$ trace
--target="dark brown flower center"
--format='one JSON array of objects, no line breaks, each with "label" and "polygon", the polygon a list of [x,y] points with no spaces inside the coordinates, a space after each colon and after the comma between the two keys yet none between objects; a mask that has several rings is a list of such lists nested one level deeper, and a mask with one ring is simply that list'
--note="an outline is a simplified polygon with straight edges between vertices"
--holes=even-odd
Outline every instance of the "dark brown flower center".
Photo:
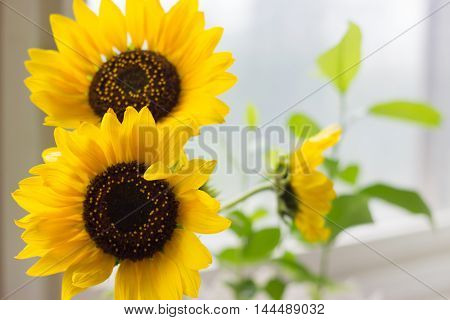
[{"label": "dark brown flower center", "polygon": [[101,118],[110,107],[114,110],[120,120],[122,120],[125,109],[130,106],[139,110],[144,107],[148,107],[156,121],[166,117],[177,104],[180,96],[180,80],[176,69],[166,58],[159,54],[152,51],[142,50],[126,51],[111,58],[103,64],[94,76],[89,89],[89,103],[94,112]]},{"label": "dark brown flower center", "polygon": [[290,183],[285,186],[286,187],[282,191],[279,197],[283,204],[285,208],[287,213],[291,216],[295,215],[298,211],[300,206],[298,198],[294,189]]},{"label": "dark brown flower center", "polygon": [[111,254],[120,260],[127,259],[135,261],[150,257],[158,251],[162,250],[163,246],[171,237],[176,226],[178,203],[168,183],[163,180],[147,181],[142,176],[145,171],[146,167],[136,162],[122,163],[112,166],[92,179],[87,189],[83,215],[86,230],[96,245],[106,253]]}]

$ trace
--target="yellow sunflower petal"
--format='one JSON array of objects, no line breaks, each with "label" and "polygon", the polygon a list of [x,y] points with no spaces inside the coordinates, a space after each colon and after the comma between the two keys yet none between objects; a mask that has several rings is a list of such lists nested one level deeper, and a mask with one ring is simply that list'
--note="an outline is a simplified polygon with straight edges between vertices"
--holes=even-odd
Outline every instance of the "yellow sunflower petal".
[{"label": "yellow sunflower petal", "polygon": [[[15,224],[20,228],[29,230],[36,229],[40,229],[39,224],[47,224],[48,220],[52,223],[69,222],[69,221],[74,224],[70,226],[76,228],[76,224],[82,224],[82,206],[79,206],[79,208],[61,208],[57,210],[48,211],[44,213],[38,213],[34,212],[27,215],[18,220],[14,220]],[[72,237],[78,237],[81,230],[71,230]],[[44,239],[50,236],[44,233]],[[69,239],[70,232],[65,240]]]},{"label": "yellow sunflower petal", "polygon": [[144,179],[149,180],[147,181],[160,180],[167,179],[173,176],[173,172],[164,163],[160,161],[158,161],[150,166],[146,171],[144,174]]},{"label": "yellow sunflower petal", "polygon": [[122,52],[127,51],[127,38],[126,23],[125,18],[118,7],[110,0],[102,0],[100,6],[100,11],[99,15],[100,19],[100,25],[102,32],[109,43],[110,46],[116,48]]},{"label": "yellow sunflower petal", "polygon": [[52,163],[50,164],[39,165],[32,168],[28,171],[32,174],[40,175],[43,180],[45,185],[50,188],[55,192],[69,197],[75,197],[80,198],[84,196],[85,190],[85,183],[74,174],[72,175],[67,175],[61,165],[55,164],[55,166],[51,166]]},{"label": "yellow sunflower petal", "polygon": [[73,268],[68,268],[64,273],[61,290],[61,299],[64,300],[68,300],[72,299],[72,297],[82,292],[88,288],[82,288],[74,286],[72,282]]},{"label": "yellow sunflower petal", "polygon": [[107,157],[110,161],[110,164],[117,163],[125,161],[122,150],[124,149],[120,143],[120,127],[121,125],[116,116],[114,112],[109,112],[104,115],[101,123],[101,127],[102,135],[106,145],[107,151],[106,150]]},{"label": "yellow sunflower petal", "polygon": [[[49,91],[41,91],[39,92],[35,92],[30,95],[30,99],[36,106],[49,115],[59,118],[62,121],[68,119],[68,121],[73,122],[76,128],[82,121],[92,122],[93,111],[86,102],[84,95],[61,95],[61,94]],[[64,110],[60,107],[64,105]]]},{"label": "yellow sunflower petal", "polygon": [[306,140],[298,150],[292,154],[291,161],[291,168],[294,172],[299,170],[306,173],[314,169],[322,163],[324,159],[323,154],[324,151],[334,145],[339,141],[341,133],[341,128],[337,125],[333,125],[324,129],[316,135]]},{"label": "yellow sunflower petal", "polygon": [[38,247],[33,247],[33,246],[28,244],[28,245],[25,246],[24,249],[15,256],[16,259],[26,259],[34,257],[40,257],[46,254],[48,251],[47,249],[43,249]]},{"label": "yellow sunflower petal", "polygon": [[193,42],[189,47],[190,50],[186,50],[184,54],[180,56],[177,62],[178,69],[181,74],[185,74],[190,72],[194,70],[198,63],[203,61],[213,54],[213,52],[223,34],[223,28],[218,27],[214,27],[201,33]]},{"label": "yellow sunflower petal", "polygon": [[28,72],[30,72],[36,79],[54,79],[64,83],[70,88],[74,88],[79,92],[85,92],[89,84],[89,82],[85,74],[81,71],[76,69],[74,66],[70,65],[69,61],[59,52],[52,50],[46,50],[33,48],[28,50],[28,53],[31,59],[25,62],[25,66]]},{"label": "yellow sunflower petal", "polygon": [[[54,171],[45,170],[45,176],[42,180],[45,184],[45,188],[40,191],[38,187],[35,192],[45,197],[40,199],[35,196],[30,194],[28,191],[20,190],[15,191],[12,195],[19,205],[26,210],[31,212],[35,211],[37,212],[48,209],[58,202],[59,205],[55,205],[55,207],[62,207],[66,206],[68,207],[76,204],[79,200],[84,198],[84,189],[83,185],[74,179],[71,179],[66,176],[60,171]],[[51,193],[58,193],[62,195],[61,199],[57,197],[52,197]],[[34,173],[39,173],[38,167],[34,167],[30,171]],[[63,200],[67,198],[67,202]]]},{"label": "yellow sunflower petal", "polygon": [[100,54],[92,46],[92,42],[89,38],[90,36],[84,31],[72,20],[60,15],[54,14],[50,16],[50,22],[55,41],[59,51],[70,61],[72,65],[87,75],[93,74],[96,70],[97,66],[101,63]]},{"label": "yellow sunflower petal", "polygon": [[331,208],[331,202],[336,196],[333,186],[333,182],[326,176],[322,173],[315,170],[305,175],[300,171],[293,173],[291,180],[291,185],[296,196],[299,200],[299,211],[295,217],[295,224],[302,234],[306,241],[311,242],[318,242],[327,240],[330,234],[330,230],[325,225],[326,215]]},{"label": "yellow sunflower petal", "polygon": [[[160,42],[159,46],[166,44],[166,46],[162,47],[161,51],[173,64],[177,66],[177,70],[179,74],[183,74],[185,72],[183,68],[187,65],[179,62],[187,55],[191,53],[198,44],[196,41],[204,32],[205,23],[204,14],[201,12],[192,12],[192,15],[187,15],[174,23],[171,27],[169,22],[168,15],[167,15],[165,20],[163,20],[163,27],[166,26],[161,30],[166,30],[172,28],[179,28],[180,32],[177,34],[173,34],[173,32],[161,34]],[[166,36],[170,39],[168,43],[164,41]],[[187,70],[191,70],[188,66]]]},{"label": "yellow sunflower petal", "polygon": [[213,95],[219,95],[223,93],[229,89],[236,84],[237,80],[236,76],[230,73],[226,72],[224,72],[224,73],[215,77],[208,83],[204,85],[203,89]]},{"label": "yellow sunflower petal", "polygon": [[220,206],[217,200],[214,199],[204,192],[199,190],[186,192],[179,197],[179,223],[185,228],[194,232],[208,234],[221,232],[229,227],[231,223],[231,221],[217,214]]},{"label": "yellow sunflower petal", "polygon": [[133,130],[138,120],[138,112],[133,108],[127,108],[124,114],[124,117],[120,129],[120,140],[121,138],[120,144],[123,148],[123,155],[125,162],[129,162],[135,160],[134,156],[135,154],[134,152],[135,146],[132,145],[136,142],[134,137],[132,137]]},{"label": "yellow sunflower petal", "polygon": [[74,198],[79,199],[84,196],[85,188],[85,183],[89,181],[89,180],[85,174],[77,174],[76,172],[70,171],[70,168],[62,162],[51,162],[35,166],[30,169],[29,173],[40,177],[44,186],[50,188],[55,193],[64,196],[60,199],[66,199]]},{"label": "yellow sunflower petal", "polygon": [[302,234],[306,241],[311,242],[311,243],[325,241],[329,238],[330,234],[330,230],[325,225],[325,220],[318,213],[313,211],[308,208],[304,208],[296,217],[295,220],[295,224]]},{"label": "yellow sunflower petal", "polygon": [[213,160],[210,161],[201,159],[193,159],[188,162],[182,169],[178,171],[176,176],[170,178],[169,180],[174,189],[177,194],[180,194],[188,191],[197,189],[204,185],[208,180],[210,175],[213,171],[216,165],[217,161]]},{"label": "yellow sunflower petal", "polygon": [[58,77],[50,77],[44,74],[40,74],[39,76],[29,77],[24,80],[26,87],[32,92],[46,91],[46,90],[54,92],[59,93],[63,92],[64,94],[77,96],[84,93],[85,88],[79,89],[79,87],[73,85],[73,83],[70,83],[66,80],[59,79]]},{"label": "yellow sunflower petal", "polygon": [[95,44],[100,52],[106,56],[106,57],[110,57],[113,53],[112,46],[108,44],[100,30],[100,22],[98,16],[92,11],[89,8],[83,0],[73,0],[73,10],[76,21],[83,27],[86,32],[90,33],[93,39],[95,39]]},{"label": "yellow sunflower petal", "polygon": [[57,148],[53,147],[52,148],[48,148],[43,151],[42,153],[42,157],[45,163],[54,162],[58,161],[57,160],[61,155],[61,153]]},{"label": "yellow sunflower petal", "polygon": [[[72,206],[52,206],[49,202],[45,203],[48,199],[48,198],[37,199],[32,197],[28,192],[22,192],[22,190],[16,190],[12,195],[13,199],[17,202],[20,207],[29,212],[33,215],[45,218],[56,217],[66,217],[70,218],[75,215],[79,208],[83,208],[81,204],[83,200],[76,204]],[[44,197],[46,193],[39,193]]]},{"label": "yellow sunflower petal", "polygon": [[115,257],[104,253],[99,249],[91,258],[90,256],[89,262],[81,265],[73,271],[72,280],[72,284],[77,287],[84,288],[88,288],[96,285],[105,281],[111,274],[115,264]]},{"label": "yellow sunflower petal", "polygon": [[115,262],[115,257],[105,254],[99,249],[78,264],[73,265],[65,271],[62,284],[62,290],[61,295],[63,300],[70,299],[75,295],[92,286],[94,286],[103,282],[109,277],[113,269]]},{"label": "yellow sunflower petal", "polygon": [[52,210],[52,208],[59,210],[63,208],[74,208],[83,201],[84,197],[68,196],[60,195],[48,187],[44,185],[44,179],[41,177],[30,177],[19,182],[19,189],[12,193],[12,196],[17,203],[28,212],[44,213]]},{"label": "yellow sunflower petal", "polygon": [[[157,297],[162,300],[180,300],[182,297],[183,289],[179,271],[175,263],[168,257],[158,251],[151,260],[150,269],[146,271],[148,276],[148,281],[142,281],[141,286],[145,286],[147,283],[151,282]],[[146,291],[142,287],[141,291]]]},{"label": "yellow sunflower petal", "polygon": [[196,13],[198,13],[198,0],[181,0],[175,4],[163,18],[159,42],[157,46],[158,51],[162,52],[166,55],[174,54],[174,51],[182,47],[192,35],[192,32],[197,29],[195,25],[205,23],[201,19],[196,21]]},{"label": "yellow sunflower petal", "polygon": [[179,261],[192,270],[200,270],[209,266],[212,262],[212,258],[210,253],[208,250],[193,233],[187,230],[175,229],[171,239],[164,247],[164,252],[174,260]]},{"label": "yellow sunflower petal", "polygon": [[154,120],[148,108],[143,108],[138,112],[133,108],[127,108],[124,114],[124,119],[121,124],[112,110],[105,114],[101,123],[101,129],[105,145],[105,151],[110,162],[125,162],[133,160],[139,160],[139,162],[150,163],[155,161],[159,154],[159,150],[158,137],[159,133],[156,128]]},{"label": "yellow sunflower petal", "polygon": [[336,125],[331,125],[327,127],[322,130],[317,134],[313,136],[309,139],[309,142],[315,144],[322,149],[324,149],[328,148],[332,146],[339,140],[342,130],[340,126],[335,124]]},{"label": "yellow sunflower petal", "polygon": [[70,157],[74,163],[82,167],[88,172],[90,172],[94,175],[104,170],[108,163],[107,158],[102,150],[98,145],[94,139],[90,138],[84,139],[81,135],[72,133],[60,128],[56,128],[54,134],[56,143],[59,150],[63,153],[65,157]]},{"label": "yellow sunflower petal", "polygon": [[183,291],[182,284],[179,272],[174,262],[161,253],[157,253],[151,258],[142,260],[135,263],[135,267],[138,271],[139,279],[138,278],[139,288],[139,299],[152,300],[160,299],[165,300],[174,300],[181,299]]},{"label": "yellow sunflower petal", "polygon": [[188,296],[192,298],[197,298],[198,296],[201,280],[200,275],[198,271],[191,270],[187,268],[178,262],[177,265],[180,275],[182,283],[183,289],[183,293]]},{"label": "yellow sunflower petal", "polygon": [[158,157],[158,161],[161,161],[170,167],[176,164],[185,158],[183,148],[187,141],[196,133],[195,128],[190,124],[186,125],[182,124],[182,125],[173,126],[165,125],[158,127]]},{"label": "yellow sunflower petal", "polygon": [[152,127],[155,126],[155,121],[153,116],[147,107],[143,107],[139,112],[139,120],[138,124],[141,126],[148,126]]},{"label": "yellow sunflower petal", "polygon": [[139,118],[134,127],[134,135],[132,139],[136,142],[134,152],[135,156],[140,162],[149,164],[153,163],[157,161],[158,153],[158,132],[156,128],[155,121],[150,111],[146,108],[142,108],[139,113]]},{"label": "yellow sunflower petal", "polygon": [[145,28],[145,16],[144,5],[145,7],[144,1],[140,0],[126,0],[126,17],[127,29],[130,34],[134,48],[141,48],[144,41],[145,35],[144,36]]},{"label": "yellow sunflower petal", "polygon": [[[114,164],[116,158],[114,154],[112,156],[109,143],[105,140],[101,129],[97,126],[90,123],[83,123],[76,131],[84,138],[79,138],[84,146],[89,148],[94,157],[105,164],[109,165]],[[91,138],[95,137],[95,139]]]},{"label": "yellow sunflower petal", "polygon": [[139,299],[148,300],[155,300],[159,299],[158,293],[156,289],[153,275],[152,270],[152,264],[154,263],[153,259],[144,259],[140,261],[136,262],[136,267],[138,268],[140,277],[139,280]]},{"label": "yellow sunflower petal", "polygon": [[189,160],[182,168],[180,168],[174,173],[164,162],[160,161],[153,164],[148,168],[144,175],[145,179],[150,181],[163,179],[167,180],[174,189],[176,194],[181,194],[185,192],[198,189],[208,181],[210,175],[214,169],[217,161],[213,160],[211,161],[200,159]]},{"label": "yellow sunflower petal", "polygon": [[91,244],[84,241],[80,241],[76,242],[69,242],[65,245],[60,246],[49,251],[27,270],[27,275],[39,277],[46,276],[66,271],[73,264],[83,260],[83,258],[90,254],[95,247],[93,248]]},{"label": "yellow sunflower petal", "polygon": [[84,225],[81,220],[79,222],[68,219],[50,219],[44,220],[44,219],[23,232],[21,237],[25,242],[41,248],[50,249],[56,246],[65,245],[67,241],[73,238],[78,237],[82,234],[85,235],[84,239],[89,239],[84,230]]},{"label": "yellow sunflower petal", "polygon": [[158,42],[161,25],[162,20],[165,14],[163,8],[162,8],[159,0],[144,0],[145,19],[146,23],[145,27],[146,33],[146,40],[148,41],[148,45],[150,50],[155,50]]},{"label": "yellow sunflower petal", "polygon": [[331,207],[331,202],[336,196],[333,186],[333,182],[326,176],[318,171],[315,171],[309,175],[295,176],[292,178],[291,185],[298,196],[302,201],[317,211],[323,213],[327,213]]},{"label": "yellow sunflower petal", "polygon": [[208,83],[213,79],[221,75],[233,64],[234,60],[233,55],[229,52],[220,52],[212,55],[190,72],[182,75],[182,82],[185,87],[191,89],[198,88]]},{"label": "yellow sunflower petal", "polygon": [[[201,126],[206,125],[217,123],[224,123],[225,117],[229,112],[229,107],[222,101],[210,95],[206,94],[200,93],[194,91],[183,96],[178,107],[178,112],[182,114],[187,113],[196,119],[197,124]],[[195,106],[202,105],[203,107],[201,110]],[[178,116],[177,112],[174,112],[174,117]]]},{"label": "yellow sunflower petal", "polygon": [[116,275],[115,286],[115,300],[134,300],[139,299],[139,284],[140,274],[141,270],[138,270],[136,263],[128,260],[125,260],[121,262]]}]

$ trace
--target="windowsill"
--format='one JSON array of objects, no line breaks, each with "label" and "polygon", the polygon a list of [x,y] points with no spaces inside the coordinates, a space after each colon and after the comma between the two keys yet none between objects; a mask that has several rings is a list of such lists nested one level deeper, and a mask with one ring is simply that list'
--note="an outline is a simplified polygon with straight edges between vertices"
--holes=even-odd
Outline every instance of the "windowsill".
[{"label": "windowsill", "polygon": [[[332,299],[441,299],[439,295],[425,285],[420,282],[420,280],[445,296],[450,296],[450,282],[447,274],[450,269],[450,218],[447,210],[435,213],[433,229],[427,219],[405,215],[401,218],[397,217],[391,222],[385,219],[381,222],[369,225],[356,227],[348,230],[351,235],[341,234],[331,253],[329,265],[329,277],[343,285],[326,297]],[[314,270],[318,270],[320,254],[319,250],[299,252],[299,259]],[[299,288],[290,292],[290,298],[297,299],[308,298],[308,292]]]},{"label": "windowsill", "polygon": [[[432,228],[428,220],[421,216],[413,216],[404,213],[397,209],[390,209],[383,213],[396,215],[391,221],[385,218],[375,223],[351,228],[347,230],[352,236],[342,233],[330,255],[329,268],[329,276],[339,285],[327,293],[326,298],[331,299],[441,299],[439,295],[421,282],[426,284],[445,296],[450,296],[450,281],[447,281],[450,268],[450,218],[447,211],[437,212],[434,216],[434,227]],[[231,298],[229,291],[217,283],[217,279],[227,279],[228,275],[223,273],[219,276],[217,268],[212,268],[203,274],[204,284],[201,297],[207,299],[216,299]],[[313,270],[318,270],[320,251],[316,249],[305,249],[299,250],[298,242],[293,239],[284,245],[292,251],[298,253],[300,261],[309,266]],[[286,293],[285,299],[309,299],[309,287],[304,285],[291,285]],[[263,284],[273,272],[270,267],[259,266],[243,271],[243,274],[251,274]],[[264,295],[256,298],[266,298]]]}]

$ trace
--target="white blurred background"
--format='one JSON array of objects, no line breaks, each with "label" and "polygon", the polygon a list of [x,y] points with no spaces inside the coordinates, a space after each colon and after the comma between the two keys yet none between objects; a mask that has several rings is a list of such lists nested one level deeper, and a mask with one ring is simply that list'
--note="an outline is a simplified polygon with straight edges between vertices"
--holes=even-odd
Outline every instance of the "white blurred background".
[{"label": "white blurred background", "polygon": [[[425,220],[377,203],[373,207],[376,224],[350,229],[353,235],[380,251],[391,261],[382,258],[351,237],[342,236],[331,260],[331,275],[348,285],[348,290],[331,294],[329,298],[362,298],[431,299],[438,298],[435,292],[391,263],[404,267],[417,278],[444,293],[450,293],[450,231],[449,227],[450,131],[447,121],[450,97],[450,5],[426,18],[434,10],[447,2],[436,0],[343,0],[339,1],[327,0],[200,0],[208,26],[224,26],[225,32],[218,50],[233,51],[236,61],[231,71],[239,77],[239,83],[223,97],[232,109],[227,124],[243,124],[245,108],[249,102],[255,104],[261,112],[261,123],[266,123],[325,83],[325,79],[319,77],[315,63],[317,56],[335,44],[345,32],[349,20],[360,26],[363,36],[363,57],[370,55],[361,65],[359,74],[351,87],[348,97],[349,112],[358,116],[375,103],[398,99],[432,102],[444,115],[443,128],[428,131],[406,124],[381,119],[363,118],[356,122],[345,138],[340,151],[345,162],[358,162],[362,167],[361,184],[380,181],[420,191],[433,209],[436,219],[434,233]],[[12,259],[22,246],[18,230],[12,221],[24,214],[8,196],[16,187],[18,181],[27,175],[27,168],[37,163],[41,148],[51,145],[51,129],[41,127],[43,115],[28,103],[28,93],[22,82],[26,75],[23,65],[28,47],[53,47],[51,38],[44,30],[48,30],[48,14],[55,11],[71,15],[70,1],[42,1],[8,0],[8,7],[0,3],[1,45],[1,161],[1,239],[0,288],[1,296],[11,293],[28,280],[24,273],[26,262]],[[323,126],[337,121],[337,95],[332,86],[326,86],[271,123],[284,126],[291,112],[300,111],[309,114]],[[39,279],[12,294],[9,298],[58,298],[58,279]],[[216,180],[220,186],[222,199],[227,199],[247,186],[237,183],[236,175],[225,175],[219,164]],[[218,285],[214,268],[205,277],[204,298],[226,298],[228,294]],[[304,261],[313,267],[317,266],[317,252],[298,251]],[[287,294],[291,298],[306,298],[303,288],[294,288]],[[262,197],[244,205],[251,207],[257,206],[264,200],[270,208],[273,199]],[[225,244],[213,237],[206,240],[216,251]],[[95,10],[100,1],[92,0],[88,2]],[[176,1],[162,1],[167,8]],[[391,42],[397,36],[416,24],[416,26]]]}]

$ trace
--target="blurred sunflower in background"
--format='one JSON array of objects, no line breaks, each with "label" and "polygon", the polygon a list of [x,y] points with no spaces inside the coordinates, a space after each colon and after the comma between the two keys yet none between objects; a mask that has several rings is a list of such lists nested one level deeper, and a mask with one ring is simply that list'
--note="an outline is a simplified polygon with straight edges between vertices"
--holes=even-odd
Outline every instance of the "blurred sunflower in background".
[{"label": "blurred sunflower in background", "polygon": [[45,276],[63,272],[62,298],[69,299],[80,292],[105,280],[110,276],[115,265],[119,264],[115,285],[115,299],[181,299],[183,294],[192,297],[197,297],[200,284],[199,270],[209,267],[212,258],[207,248],[202,244],[194,233],[217,233],[229,227],[230,221],[218,215],[220,204],[205,192],[198,190],[207,180],[215,165],[215,161],[187,160],[182,148],[190,135],[182,128],[157,126],[149,110],[145,107],[138,112],[133,108],[126,108],[122,124],[113,111],[106,112],[99,127],[89,123],[84,123],[72,132],[59,128],[55,128],[56,147],[48,149],[43,153],[44,163],[29,170],[33,176],[21,181],[18,190],[13,193],[13,199],[30,214],[15,222],[19,227],[25,229],[21,237],[28,245],[18,254],[17,259],[41,257],[26,273],[31,276]]},{"label": "blurred sunflower in background", "polygon": [[324,162],[323,152],[334,145],[339,141],[341,133],[341,128],[337,125],[333,125],[324,129],[317,134],[305,140],[301,147],[291,154],[287,164],[281,164],[278,170],[282,174],[278,180],[278,210],[282,217],[287,217],[291,218],[304,239],[309,242],[324,242],[330,237],[330,231],[326,226],[326,221],[325,217],[331,208],[331,203],[336,196],[333,186],[333,182],[324,174],[317,170],[317,167]]},{"label": "blurred sunflower in background", "polygon": [[74,128],[84,121],[97,124],[110,107],[114,110],[119,120],[123,119],[125,109],[129,106],[139,109],[148,107],[157,123],[194,120],[191,124],[198,126],[223,122],[229,107],[216,97],[230,88],[236,81],[236,77],[225,71],[234,63],[230,52],[213,53],[224,29],[217,27],[205,30],[204,14],[198,11],[198,0],[181,0],[165,13],[158,0],[127,0],[125,16],[111,0],[102,0],[98,16],[90,10],[82,0],[74,0],[73,5],[75,20],[59,15],[52,15],[49,20],[58,50],[29,49],[30,58],[25,65],[31,76],[24,81],[31,93],[31,101],[48,115],[45,120],[46,125]]}]

